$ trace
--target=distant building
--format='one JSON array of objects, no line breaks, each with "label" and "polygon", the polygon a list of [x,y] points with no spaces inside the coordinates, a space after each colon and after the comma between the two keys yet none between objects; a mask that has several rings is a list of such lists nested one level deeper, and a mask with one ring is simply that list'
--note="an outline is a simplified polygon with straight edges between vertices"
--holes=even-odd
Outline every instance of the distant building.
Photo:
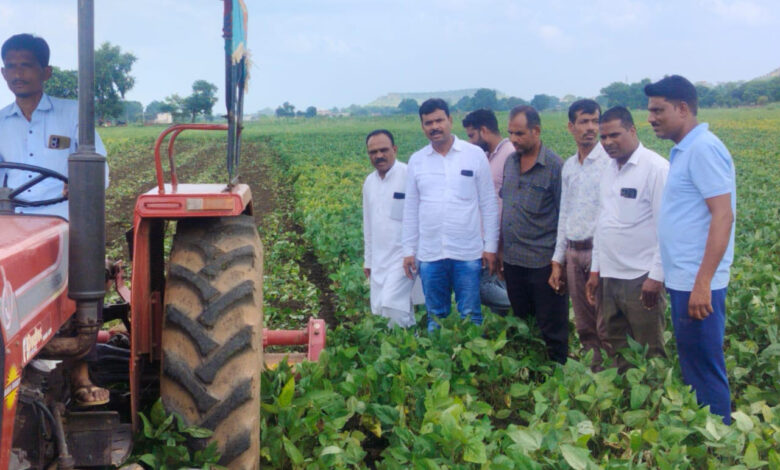
[{"label": "distant building", "polygon": [[155,117],[151,122],[154,124],[172,124],[173,122],[173,117],[171,113],[169,112],[166,112],[162,113],[158,113]]},{"label": "distant building", "polygon": [[345,117],[351,114],[348,112],[342,112],[337,110],[331,109],[317,109],[317,116],[330,117]]}]

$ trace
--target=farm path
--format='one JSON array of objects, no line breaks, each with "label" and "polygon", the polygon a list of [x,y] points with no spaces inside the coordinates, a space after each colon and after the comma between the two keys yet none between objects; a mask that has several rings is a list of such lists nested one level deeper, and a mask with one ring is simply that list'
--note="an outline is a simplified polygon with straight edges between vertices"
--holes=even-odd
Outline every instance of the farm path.
[{"label": "farm path", "polygon": [[[241,163],[241,181],[249,185],[253,196],[255,223],[262,228],[265,218],[275,212],[281,216],[280,230],[294,232],[299,239],[304,233],[303,227],[295,221],[293,215],[295,206],[292,191],[292,183],[284,175],[274,171],[270,159],[279,158],[275,151],[264,142],[251,142],[246,144],[242,154],[244,159]],[[319,291],[319,317],[325,320],[329,327],[335,327],[337,323],[335,316],[335,295],[330,286],[331,282],[326,271],[318,261],[310,245],[306,243],[303,255],[294,260],[300,267],[300,271]],[[301,299],[292,299],[283,302],[276,307],[287,307],[293,310],[301,309],[303,305]],[[271,272],[266,261],[265,273]],[[273,248],[265,245],[266,253]]]},{"label": "farm path", "polygon": [[[291,298],[268,301],[272,307],[294,313],[304,311],[316,313],[331,326],[335,326],[335,295],[330,287],[329,275],[318,262],[310,246],[302,237],[304,230],[294,219],[293,214],[295,206],[292,191],[292,184],[278,165],[272,165],[273,159],[280,158],[275,150],[261,138],[243,142],[240,181],[249,185],[252,190],[255,220],[262,234],[264,223],[272,214],[282,221],[272,229],[294,233],[291,237],[303,245],[302,254],[295,254],[293,262],[299,266],[299,275],[315,286],[318,292],[317,306],[310,301],[307,309],[306,303],[295,297],[295,289],[289,288]],[[107,190],[106,236],[108,253],[110,258],[125,260],[125,266],[130,267],[130,259],[125,236],[132,226],[135,201],[138,196],[155,186],[153,160],[151,153],[153,138],[149,137],[136,144],[120,146],[115,150],[117,157],[110,162],[111,182]],[[224,165],[225,143],[220,139],[204,139],[190,140],[182,139],[176,146],[177,174],[181,183],[205,183],[220,182],[226,180],[226,171]],[[278,240],[279,236],[263,238],[266,253],[264,271],[267,277],[273,271],[268,265],[273,242],[267,239]],[[276,281],[281,282],[284,290],[285,281]]]}]

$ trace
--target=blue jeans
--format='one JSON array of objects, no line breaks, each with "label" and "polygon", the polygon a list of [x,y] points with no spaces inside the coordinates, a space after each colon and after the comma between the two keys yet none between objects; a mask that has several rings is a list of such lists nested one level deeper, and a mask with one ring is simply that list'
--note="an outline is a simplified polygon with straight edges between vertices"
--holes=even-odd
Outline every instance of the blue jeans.
[{"label": "blue jeans", "polygon": [[725,329],[725,301],[727,288],[711,291],[712,313],[703,320],[692,319],[688,313],[688,303],[691,292],[667,289],[670,295],[672,320],[682,374],[684,382],[692,387],[695,392],[700,405],[709,405],[712,413],[722,416],[725,424],[731,424],[731,413],[730,394],[723,349]]},{"label": "blue jeans", "polygon": [[482,266],[481,259],[469,261],[462,261],[445,258],[440,260],[429,262],[419,262],[419,272],[422,283],[428,317],[428,330],[433,331],[440,327],[435,318],[443,318],[449,316],[451,309],[451,297],[454,290],[458,310],[462,318],[470,316],[473,323],[481,326],[483,318],[481,313],[480,296],[480,282]]}]

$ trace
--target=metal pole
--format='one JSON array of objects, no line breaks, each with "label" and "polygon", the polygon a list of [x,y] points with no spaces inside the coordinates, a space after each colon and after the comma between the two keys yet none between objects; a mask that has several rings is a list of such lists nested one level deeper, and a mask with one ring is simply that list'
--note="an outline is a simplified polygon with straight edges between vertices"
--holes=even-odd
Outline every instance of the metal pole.
[{"label": "metal pole", "polygon": [[94,61],[94,0],[78,0],[78,43],[79,71],[78,75],[79,103],[79,150],[86,152],[95,151],[95,143],[94,134],[95,130],[94,107]]}]

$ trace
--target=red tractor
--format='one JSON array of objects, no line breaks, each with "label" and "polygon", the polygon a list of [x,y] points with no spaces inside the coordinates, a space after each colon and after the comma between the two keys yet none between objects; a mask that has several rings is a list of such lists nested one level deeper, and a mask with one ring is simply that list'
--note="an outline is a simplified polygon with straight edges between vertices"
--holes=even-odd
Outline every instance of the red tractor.
[{"label": "red tractor", "polygon": [[[262,249],[253,215],[252,197],[248,185],[238,183],[242,105],[246,74],[245,41],[246,13],[242,0],[224,0],[228,118],[227,125],[187,125],[168,128],[154,144],[158,186],[140,196],[136,202],[130,248],[132,263],[132,290],[125,288],[120,269],[111,269],[119,293],[127,302],[103,308],[103,319],[121,318],[127,327],[129,343],[99,344],[96,377],[101,385],[113,384],[110,404],[99,411],[79,410],[69,392],[67,366],[90,351],[102,326],[97,323],[106,287],[104,157],[95,153],[93,83],[93,0],[79,0],[79,150],[69,157],[68,178],[47,169],[0,162],[0,171],[35,171],[40,175],[21,188],[0,188],[0,372],[4,382],[4,395],[0,417],[0,469],[79,468],[122,464],[131,451],[132,434],[144,399],[160,396],[167,411],[177,413],[186,423],[210,429],[222,455],[220,463],[230,468],[259,468],[260,379],[264,345],[304,344],[309,352],[296,354],[298,360],[316,360],[325,343],[325,324],[313,318],[305,331],[264,331],[262,319]],[[228,131],[228,184],[178,184],[173,157],[173,141],[183,130],[191,128]],[[69,222],[57,217],[15,214],[22,191],[47,178],[56,178],[68,183]],[[170,184],[164,181],[160,146],[169,135]],[[166,227],[175,222],[175,233],[167,262],[164,255]],[[36,201],[39,206],[57,201]]]}]

